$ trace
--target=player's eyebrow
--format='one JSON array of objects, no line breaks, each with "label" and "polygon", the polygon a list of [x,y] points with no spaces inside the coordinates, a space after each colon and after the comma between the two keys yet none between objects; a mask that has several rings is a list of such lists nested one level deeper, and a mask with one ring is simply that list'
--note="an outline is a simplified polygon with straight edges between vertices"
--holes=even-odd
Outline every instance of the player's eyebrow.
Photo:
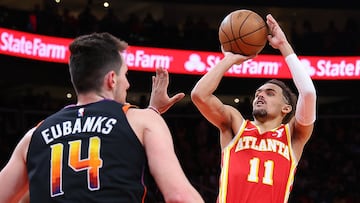
[{"label": "player's eyebrow", "polygon": [[265,91],[268,92],[266,91],[278,92],[274,89],[272,88],[268,88],[264,89],[260,88],[258,89],[257,89],[255,93],[259,93],[260,92]]}]

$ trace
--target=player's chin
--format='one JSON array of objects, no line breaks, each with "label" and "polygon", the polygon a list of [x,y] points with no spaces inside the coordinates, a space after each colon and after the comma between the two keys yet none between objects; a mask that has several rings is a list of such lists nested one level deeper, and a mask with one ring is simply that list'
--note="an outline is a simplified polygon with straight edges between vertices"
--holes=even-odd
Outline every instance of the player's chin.
[{"label": "player's chin", "polygon": [[259,103],[257,104],[253,104],[253,109],[264,109],[265,108],[264,104]]},{"label": "player's chin", "polygon": [[267,113],[266,109],[262,108],[254,108],[252,114],[253,116],[258,117],[263,117],[267,115]]}]

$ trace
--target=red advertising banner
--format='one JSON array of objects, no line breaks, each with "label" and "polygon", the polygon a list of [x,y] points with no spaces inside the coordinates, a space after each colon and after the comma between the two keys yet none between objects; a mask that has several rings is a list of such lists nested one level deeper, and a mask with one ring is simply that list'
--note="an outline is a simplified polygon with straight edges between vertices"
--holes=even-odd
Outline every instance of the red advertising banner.
[{"label": "red advertising banner", "polygon": [[[203,75],[217,63],[224,56],[219,52],[212,52],[172,49],[130,46],[123,55],[130,70],[154,72],[156,67],[164,67],[168,69],[169,73],[197,75]],[[52,37],[21,32],[13,30],[0,28],[0,54],[58,63],[67,63],[69,56],[68,46],[72,39],[64,38]],[[311,77],[318,80],[349,80],[360,79],[360,56],[342,56],[336,57],[314,56],[298,56]],[[229,69],[226,76],[234,77],[255,78],[291,78],[289,70],[282,56],[278,55],[260,55],[255,58],[247,61],[240,65],[235,65]]]},{"label": "red advertising banner", "polygon": [[24,32],[0,28],[0,54],[2,54],[25,58],[53,62],[62,63],[66,63],[69,57],[69,53],[68,46],[72,39],[60,38],[56,37],[52,37],[41,35],[32,34]]}]

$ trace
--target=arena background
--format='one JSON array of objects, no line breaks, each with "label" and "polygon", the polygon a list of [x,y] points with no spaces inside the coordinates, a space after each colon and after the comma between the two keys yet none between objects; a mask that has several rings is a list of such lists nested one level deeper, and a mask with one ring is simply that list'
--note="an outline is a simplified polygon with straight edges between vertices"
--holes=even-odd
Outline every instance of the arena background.
[{"label": "arena background", "polygon": [[[111,7],[103,8],[103,1],[62,1],[58,3],[49,0],[39,1],[20,1],[0,0],[0,27],[45,35],[72,38],[78,35],[95,31],[107,31],[126,40],[132,45],[205,51],[219,51],[217,36],[217,28],[222,18],[230,11],[243,8],[255,10],[264,16],[271,12],[280,22],[299,55],[312,56],[355,56],[360,58],[360,10],[353,0],[331,1],[260,0],[192,1],[108,1]],[[360,130],[359,91],[360,80],[314,80],[318,95],[318,117],[313,135],[306,147],[297,172],[290,202],[360,202],[360,191],[355,187],[359,177]],[[74,98],[67,98],[65,94],[73,92],[68,73],[67,65],[37,61],[0,55],[0,66],[2,70],[0,76],[1,99],[0,104],[0,168],[4,167],[16,144],[26,130],[51,113],[65,105],[75,102]],[[190,90],[201,76],[171,74],[169,94],[183,91],[187,97],[163,115],[173,134],[175,146],[186,173],[208,202],[214,202],[217,192],[220,151],[218,144],[217,130],[200,115],[189,99]],[[223,79],[217,92],[224,101],[237,107],[250,117],[250,100],[255,90],[265,79],[231,78]],[[131,103],[143,106],[147,104],[151,87],[151,73],[130,71],[129,76],[131,87],[128,98]],[[279,54],[267,45],[262,54]],[[241,98],[240,103],[233,103],[234,98]],[[292,80],[284,80],[291,86]]]}]

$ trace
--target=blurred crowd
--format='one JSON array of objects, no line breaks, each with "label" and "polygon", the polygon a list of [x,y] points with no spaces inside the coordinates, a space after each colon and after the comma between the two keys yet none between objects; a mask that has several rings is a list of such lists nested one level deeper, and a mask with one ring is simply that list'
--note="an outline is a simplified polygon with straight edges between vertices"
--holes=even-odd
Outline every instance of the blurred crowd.
[{"label": "blurred crowd", "polygon": [[[345,102],[341,101],[319,106],[319,113],[315,128],[314,134],[306,146],[296,174],[293,190],[290,196],[290,203],[351,203],[360,202],[360,192],[357,186],[359,180],[360,132],[360,111],[357,101],[350,100]],[[125,20],[119,20],[110,8],[104,18],[98,19],[91,13],[91,9],[87,7],[76,17],[69,15],[70,11],[64,10],[61,15],[50,10],[42,10],[37,7],[32,11],[17,10],[0,7],[0,27],[4,27],[19,30],[35,33],[72,38],[78,35],[95,31],[107,31],[126,40],[131,44],[136,45],[218,51],[217,44],[207,42],[217,40],[217,30],[209,27],[205,20],[194,21],[192,17],[187,18],[181,30],[179,25],[164,25],[160,19],[155,20],[150,13],[142,20],[136,14],[132,14]],[[207,202],[215,202],[218,190],[218,179],[220,170],[220,150],[217,130],[201,116],[191,102],[183,107],[175,107],[163,115],[169,126],[173,136],[176,151],[187,175],[193,183],[199,190]],[[68,101],[57,101],[47,94],[41,95],[33,95],[30,90],[27,94],[10,103],[0,103],[0,169],[4,166],[17,142],[26,130],[54,111],[66,105]],[[350,19],[343,30],[336,29],[329,21],[329,30],[319,33],[312,32],[311,22],[304,22],[302,34],[298,34],[295,30],[291,34],[291,38],[301,54],[335,55],[339,54],[360,55],[358,22]],[[250,101],[245,101],[236,107],[243,109],[249,109]],[[139,101],[138,106],[144,101]]]},{"label": "blurred crowd", "polygon": [[[121,18],[109,7],[103,16],[94,15],[91,5],[85,6],[84,9],[76,13],[66,8],[61,8],[54,6],[50,6],[43,8],[36,4],[32,10],[23,10],[11,9],[4,7],[0,7],[0,27],[5,27],[35,33],[69,38],[73,38],[81,34],[106,31],[125,40],[132,45],[149,46],[173,48],[202,50],[213,51],[219,51],[218,40],[218,28],[210,25],[203,16],[190,15],[184,16],[182,20],[176,23],[169,24],[164,22],[164,19],[156,19],[151,12],[145,14],[131,13],[126,17]],[[297,21],[291,22],[290,33],[287,33],[288,37],[297,49],[298,54],[305,55],[360,55],[360,42],[359,38],[360,30],[360,20],[350,16],[343,25],[337,25],[333,19],[325,19],[324,25],[326,25],[324,30],[319,30],[315,29],[310,20]],[[272,53],[274,50],[267,45],[262,53]]]}]

